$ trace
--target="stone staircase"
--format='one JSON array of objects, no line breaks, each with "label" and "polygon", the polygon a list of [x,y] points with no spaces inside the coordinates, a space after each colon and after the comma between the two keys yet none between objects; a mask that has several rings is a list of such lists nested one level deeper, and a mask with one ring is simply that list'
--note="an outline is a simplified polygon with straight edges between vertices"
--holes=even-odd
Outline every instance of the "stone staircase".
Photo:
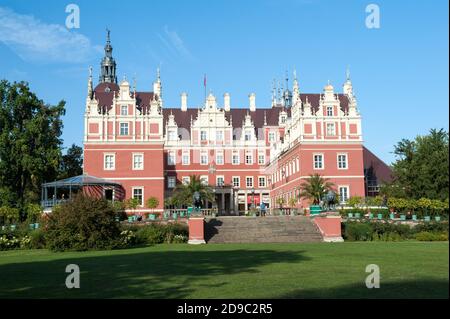
[{"label": "stone staircase", "polygon": [[297,242],[322,242],[323,238],[315,224],[311,221],[309,217],[301,216],[268,216],[264,217],[225,217],[207,218],[205,222],[205,239],[207,243],[274,243]]}]

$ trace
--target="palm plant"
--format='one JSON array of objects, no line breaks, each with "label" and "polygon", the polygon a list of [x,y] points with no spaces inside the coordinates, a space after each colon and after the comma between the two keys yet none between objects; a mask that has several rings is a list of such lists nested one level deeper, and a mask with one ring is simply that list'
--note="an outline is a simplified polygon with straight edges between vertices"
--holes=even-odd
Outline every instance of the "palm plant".
[{"label": "palm plant", "polygon": [[179,184],[175,187],[174,192],[172,198],[174,203],[180,205],[193,206],[193,196],[195,192],[199,193],[202,200],[207,200],[214,203],[215,199],[214,194],[211,187],[209,185],[205,185],[201,180],[199,176],[195,175],[191,175],[189,184]]},{"label": "palm plant", "polygon": [[335,185],[327,179],[322,177],[318,174],[311,174],[307,180],[301,183],[300,188],[301,186],[300,198],[306,198],[310,200],[314,204],[319,204],[320,200],[323,199],[327,192],[334,189]]}]

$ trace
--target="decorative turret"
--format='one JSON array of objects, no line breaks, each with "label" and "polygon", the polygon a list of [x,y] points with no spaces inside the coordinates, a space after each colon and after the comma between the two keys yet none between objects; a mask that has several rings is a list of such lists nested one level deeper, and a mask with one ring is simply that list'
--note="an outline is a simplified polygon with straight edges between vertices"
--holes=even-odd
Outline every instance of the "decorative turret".
[{"label": "decorative turret", "polygon": [[292,104],[292,105],[296,105],[300,100],[300,94],[299,83],[298,83],[296,70],[294,70],[293,75],[294,73],[293,87]]},{"label": "decorative turret", "polygon": [[157,77],[155,82],[153,82],[153,91],[154,95],[158,97],[158,102],[160,107],[162,107],[162,85],[160,75],[160,70],[161,69],[157,68]]},{"label": "decorative turret", "polygon": [[88,100],[92,100],[93,99],[93,95],[94,89],[93,89],[92,72],[92,66],[90,66],[89,69],[88,87],[88,97],[87,95]]},{"label": "decorative turret", "polygon": [[344,94],[345,94],[350,97],[353,97],[353,92],[352,83],[350,77],[350,72],[348,68],[347,67],[346,74],[346,81],[343,86],[343,90]]},{"label": "decorative turret", "polygon": [[105,55],[102,60],[101,63],[101,74],[99,78],[99,82],[102,83],[117,83],[116,70],[116,63],[113,57],[112,58],[112,53],[113,49],[110,42],[110,30],[107,29],[107,39],[106,44],[104,49],[105,53]]}]

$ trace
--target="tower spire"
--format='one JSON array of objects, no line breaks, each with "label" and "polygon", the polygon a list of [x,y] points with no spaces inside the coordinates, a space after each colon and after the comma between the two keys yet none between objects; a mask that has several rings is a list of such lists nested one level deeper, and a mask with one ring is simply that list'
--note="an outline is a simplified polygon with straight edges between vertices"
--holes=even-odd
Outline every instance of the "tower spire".
[{"label": "tower spire", "polygon": [[106,29],[107,33],[106,40],[106,44],[104,50],[105,54],[101,62],[101,73],[99,79],[100,83],[105,83],[103,82],[112,83],[117,83],[116,70],[116,63],[112,55],[113,47],[112,49],[110,38],[110,30]]}]

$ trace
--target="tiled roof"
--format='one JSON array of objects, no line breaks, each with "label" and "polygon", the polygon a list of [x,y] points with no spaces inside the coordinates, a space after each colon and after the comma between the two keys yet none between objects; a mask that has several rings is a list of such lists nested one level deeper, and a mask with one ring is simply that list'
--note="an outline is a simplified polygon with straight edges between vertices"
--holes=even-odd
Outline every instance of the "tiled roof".
[{"label": "tiled roof", "polygon": [[[248,107],[246,108],[232,108],[231,111],[225,112],[225,117],[229,122],[232,117],[232,123],[234,128],[241,127],[247,113],[249,114],[256,128],[261,128],[264,124],[264,118],[266,115],[266,121],[268,126],[277,126],[278,122],[279,112],[284,109],[283,107],[263,108],[257,108],[255,112],[250,112]],[[176,108],[163,108],[164,124],[168,121],[169,115],[173,113],[176,122],[179,128],[184,128],[190,132],[191,116],[194,121],[197,118],[198,108],[188,108],[187,111],[183,111],[178,107]],[[100,107],[110,108],[112,104],[114,94],[119,90],[118,85],[111,83],[100,83],[95,89],[95,96],[99,103]],[[154,95],[154,92],[136,92],[138,109],[147,109]],[[308,100],[314,110],[318,109],[321,94],[299,94],[303,104]],[[348,98],[342,94],[338,94],[342,110],[347,111],[348,107]],[[290,117],[290,108],[285,109]],[[104,92],[108,88],[110,92]]]}]

